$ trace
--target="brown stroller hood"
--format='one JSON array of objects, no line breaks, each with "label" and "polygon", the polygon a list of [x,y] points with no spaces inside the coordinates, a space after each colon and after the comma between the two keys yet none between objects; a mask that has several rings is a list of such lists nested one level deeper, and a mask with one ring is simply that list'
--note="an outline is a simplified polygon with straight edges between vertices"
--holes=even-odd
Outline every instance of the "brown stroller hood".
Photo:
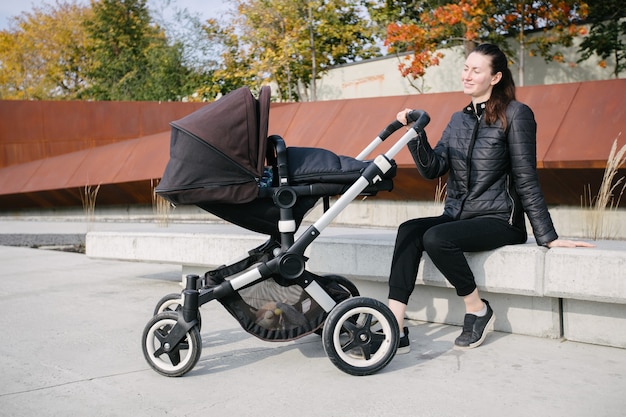
[{"label": "brown stroller hood", "polygon": [[171,123],[170,158],[156,192],[174,204],[225,203],[245,203],[254,200],[258,195],[258,182],[263,173],[265,161],[271,91],[269,87],[262,87],[257,101],[247,87],[242,87],[205,106],[185,117]]}]

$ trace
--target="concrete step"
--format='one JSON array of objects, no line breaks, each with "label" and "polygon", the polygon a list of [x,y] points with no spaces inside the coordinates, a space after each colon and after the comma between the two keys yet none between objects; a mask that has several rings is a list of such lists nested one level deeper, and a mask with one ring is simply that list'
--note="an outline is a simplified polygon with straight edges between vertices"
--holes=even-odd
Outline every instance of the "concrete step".
[{"label": "concrete step", "polygon": [[[626,329],[626,287],[623,283],[626,260],[626,241],[597,241],[597,248],[549,249],[537,246],[531,239],[527,244],[508,246],[493,251],[467,254],[468,260],[474,272],[479,289],[492,303],[497,316],[496,330],[513,333],[554,338],[563,337],[573,340],[626,348],[626,333],[614,329]],[[248,251],[263,243],[267,238],[232,225],[209,225],[210,231],[182,232],[166,229],[142,232],[96,231],[87,234],[86,253],[91,258],[179,264],[182,276],[191,273],[202,274],[213,267],[230,263],[247,255]],[[329,227],[307,249],[307,269],[318,274],[337,274],[346,276],[355,282],[361,293],[384,301],[387,297],[387,281],[396,230]],[[407,315],[410,319],[458,325],[463,323],[463,305],[451,286],[425,255],[421,263],[415,290],[409,303]],[[582,308],[593,318],[586,323],[580,317]]]}]

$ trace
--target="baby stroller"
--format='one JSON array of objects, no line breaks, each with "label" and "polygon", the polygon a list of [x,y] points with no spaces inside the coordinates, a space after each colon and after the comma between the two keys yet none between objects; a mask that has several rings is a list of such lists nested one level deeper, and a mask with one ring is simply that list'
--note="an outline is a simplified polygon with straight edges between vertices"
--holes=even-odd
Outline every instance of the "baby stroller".
[{"label": "baby stroller", "polygon": [[[395,355],[399,341],[399,327],[389,308],[378,300],[360,296],[357,288],[347,278],[335,275],[320,276],[306,270],[305,250],[346,206],[359,195],[371,195],[392,189],[395,164],[392,158],[430,122],[426,112],[414,111],[410,116],[418,122],[388,152],[372,161],[363,160],[377,146],[402,125],[398,122],[391,123],[357,158],[339,156],[325,149],[288,147],[279,135],[268,136],[270,87],[262,87],[257,101],[245,86],[236,90],[172,124],[170,158],[156,192],[173,204],[193,204],[227,221],[255,232],[270,235],[266,243],[252,250],[242,259],[206,272],[204,276],[187,275],[183,292],[164,296],[157,304],[152,319],[146,324],[142,336],[142,348],[145,359],[156,372],[166,376],[181,376],[193,369],[200,357],[202,345],[200,334],[202,323],[199,307],[213,300],[219,301],[247,332],[265,341],[289,341],[314,333],[321,335],[325,352],[333,364],[341,370],[352,375],[369,375],[385,367]],[[299,228],[304,216],[320,199],[324,199],[324,214],[301,234]],[[331,207],[328,201],[329,196],[341,196]]]}]

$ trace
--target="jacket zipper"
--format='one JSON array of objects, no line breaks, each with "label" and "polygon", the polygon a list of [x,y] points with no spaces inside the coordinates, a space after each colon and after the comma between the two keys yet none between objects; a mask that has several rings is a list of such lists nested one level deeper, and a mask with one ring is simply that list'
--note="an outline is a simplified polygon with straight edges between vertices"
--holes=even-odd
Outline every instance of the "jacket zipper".
[{"label": "jacket zipper", "polygon": [[468,147],[468,152],[466,158],[467,173],[466,184],[466,195],[463,199],[460,209],[459,213],[458,218],[460,218],[463,211],[465,202],[468,196],[470,191],[471,177],[471,165],[473,150],[475,143],[480,122],[481,117],[476,114],[476,122],[470,139],[470,143]]},{"label": "jacket zipper", "polygon": [[513,198],[510,193],[510,175],[507,174],[506,179],[506,193],[511,202],[511,213],[509,219],[509,225],[513,226],[513,221],[515,209],[515,202]]}]

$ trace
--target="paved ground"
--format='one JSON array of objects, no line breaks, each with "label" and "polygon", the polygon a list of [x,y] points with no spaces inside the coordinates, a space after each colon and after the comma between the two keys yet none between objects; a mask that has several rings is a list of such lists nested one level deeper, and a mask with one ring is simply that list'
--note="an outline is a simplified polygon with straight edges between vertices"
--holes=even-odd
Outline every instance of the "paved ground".
[{"label": "paved ground", "polygon": [[20,417],[41,416],[177,416],[206,415],[227,416],[423,416],[622,416],[626,407],[626,350],[493,332],[482,347],[463,353],[452,349],[458,327],[410,322],[412,352],[396,358],[377,375],[353,377],[334,367],[325,354],[319,336],[311,335],[290,343],[263,342],[245,333],[234,319],[216,302],[203,306],[202,355],[195,369],[182,378],[166,378],[152,371],[143,358],[140,346],[141,333],[157,300],[165,294],[179,291],[179,269],[166,265],[91,260],[80,254],[45,250],[0,246],[0,327],[4,337],[0,349],[0,416]]}]

